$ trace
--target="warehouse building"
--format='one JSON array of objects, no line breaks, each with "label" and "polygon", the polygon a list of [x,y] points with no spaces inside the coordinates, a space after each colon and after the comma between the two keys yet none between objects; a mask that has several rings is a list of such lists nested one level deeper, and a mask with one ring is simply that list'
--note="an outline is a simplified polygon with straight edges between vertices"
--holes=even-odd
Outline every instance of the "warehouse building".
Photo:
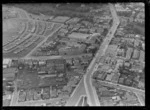
[{"label": "warehouse building", "polygon": [[90,34],[86,34],[73,32],[74,33],[72,33],[68,36],[71,40],[80,41],[84,41],[84,42],[90,38],[92,36]]}]

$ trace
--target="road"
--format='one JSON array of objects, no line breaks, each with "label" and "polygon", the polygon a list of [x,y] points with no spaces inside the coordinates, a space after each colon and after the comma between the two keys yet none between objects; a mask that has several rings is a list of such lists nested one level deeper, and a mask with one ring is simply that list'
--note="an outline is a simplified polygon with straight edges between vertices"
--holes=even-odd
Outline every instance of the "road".
[{"label": "road", "polygon": [[75,89],[71,96],[67,102],[65,106],[75,106],[78,101],[79,100],[81,96],[85,96],[86,94],[84,83],[84,78],[82,78],[79,83],[77,87]]},{"label": "road", "polygon": [[113,25],[106,36],[106,39],[105,37],[104,41],[101,45],[96,55],[93,59],[87,70],[87,72],[84,78],[84,82],[87,94],[87,96],[89,100],[89,104],[93,106],[100,106],[100,103],[97,95],[96,92],[95,88],[92,85],[92,78],[91,78],[93,73],[94,73],[95,70],[98,65],[97,60],[98,62],[101,57],[102,56],[104,55],[107,48],[112,38],[113,38],[117,28],[120,22],[117,16],[114,6],[111,4],[109,4],[110,10],[114,20],[113,23]]}]

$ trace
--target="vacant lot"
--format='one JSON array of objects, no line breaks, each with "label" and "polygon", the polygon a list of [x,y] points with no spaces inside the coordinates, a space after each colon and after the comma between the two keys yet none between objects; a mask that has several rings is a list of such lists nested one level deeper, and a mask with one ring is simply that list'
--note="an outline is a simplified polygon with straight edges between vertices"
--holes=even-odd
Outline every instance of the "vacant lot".
[{"label": "vacant lot", "polygon": [[20,83],[19,81],[17,85],[19,89],[23,88],[27,88],[25,89],[29,88],[38,87],[39,81],[39,79],[36,72],[31,72],[27,71],[23,70],[25,71],[19,71],[17,78],[18,80],[22,80],[21,81]]}]

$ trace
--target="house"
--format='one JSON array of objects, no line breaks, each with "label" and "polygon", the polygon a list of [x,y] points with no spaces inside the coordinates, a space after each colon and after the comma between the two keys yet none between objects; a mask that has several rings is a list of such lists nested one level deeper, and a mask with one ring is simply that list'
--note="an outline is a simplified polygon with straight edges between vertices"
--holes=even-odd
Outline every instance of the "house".
[{"label": "house", "polygon": [[101,80],[104,80],[106,78],[107,74],[107,72],[104,72],[102,76],[101,75]]},{"label": "house", "polygon": [[124,78],[119,78],[119,83],[122,84],[124,83]]},{"label": "house", "polygon": [[109,45],[106,51],[106,55],[109,55],[116,56],[117,53],[116,49],[117,51],[118,45]]},{"label": "house", "polygon": [[126,59],[130,59],[133,51],[133,48],[128,48],[128,50],[126,52]]},{"label": "house", "polygon": [[112,78],[111,81],[111,82],[116,83],[118,82],[120,75],[120,73],[115,73]]},{"label": "house", "polygon": [[134,47],[140,46],[139,45],[140,41],[136,39],[134,42]]},{"label": "house", "polygon": [[142,83],[141,80],[138,85],[139,88],[141,89],[145,89],[145,85],[143,81]]},{"label": "house", "polygon": [[110,73],[112,74],[107,74],[107,76],[105,80],[110,81],[111,81],[113,76],[114,76],[114,73]]},{"label": "house", "polygon": [[138,59],[139,58],[139,54],[140,54],[139,50],[135,49],[134,50],[132,58],[134,59]]}]

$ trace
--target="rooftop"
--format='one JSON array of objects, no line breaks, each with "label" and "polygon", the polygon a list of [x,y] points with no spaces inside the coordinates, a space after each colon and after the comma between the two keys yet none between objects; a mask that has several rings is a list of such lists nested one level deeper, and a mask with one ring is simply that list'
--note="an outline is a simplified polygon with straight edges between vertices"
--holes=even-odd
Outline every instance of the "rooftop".
[{"label": "rooftop", "polygon": [[90,35],[88,34],[78,33],[74,32],[72,33],[68,36],[69,38],[78,39],[82,39],[86,40]]},{"label": "rooftop", "polygon": [[3,74],[14,73],[18,70],[15,68],[5,68],[7,69],[3,69]]}]

